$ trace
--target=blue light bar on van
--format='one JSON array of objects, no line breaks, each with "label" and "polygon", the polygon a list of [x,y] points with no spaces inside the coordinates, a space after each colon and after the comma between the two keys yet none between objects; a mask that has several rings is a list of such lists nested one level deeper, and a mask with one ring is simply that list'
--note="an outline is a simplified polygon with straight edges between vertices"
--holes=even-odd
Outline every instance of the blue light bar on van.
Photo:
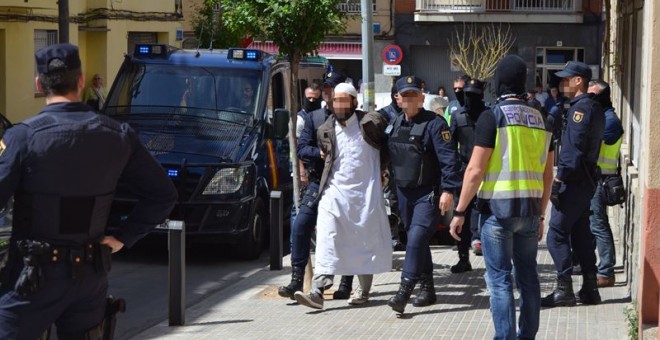
[{"label": "blue light bar on van", "polygon": [[175,169],[168,169],[167,172],[168,176],[171,177],[178,177],[179,175],[179,171]]},{"label": "blue light bar on van", "polygon": [[163,44],[136,44],[134,52],[134,56],[139,57],[166,57],[168,52],[168,46]]},{"label": "blue light bar on van", "polygon": [[260,50],[244,49],[229,49],[228,54],[228,59],[240,60],[253,61],[258,61],[262,58],[262,53]]}]

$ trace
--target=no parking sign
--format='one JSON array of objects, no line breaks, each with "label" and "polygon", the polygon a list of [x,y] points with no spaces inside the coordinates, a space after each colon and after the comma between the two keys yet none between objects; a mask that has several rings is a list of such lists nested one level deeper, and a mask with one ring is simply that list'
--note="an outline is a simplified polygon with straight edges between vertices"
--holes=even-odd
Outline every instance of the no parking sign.
[{"label": "no parking sign", "polygon": [[382,58],[385,63],[391,65],[398,65],[402,61],[403,57],[403,53],[401,48],[397,45],[392,44],[385,47],[382,52]]}]

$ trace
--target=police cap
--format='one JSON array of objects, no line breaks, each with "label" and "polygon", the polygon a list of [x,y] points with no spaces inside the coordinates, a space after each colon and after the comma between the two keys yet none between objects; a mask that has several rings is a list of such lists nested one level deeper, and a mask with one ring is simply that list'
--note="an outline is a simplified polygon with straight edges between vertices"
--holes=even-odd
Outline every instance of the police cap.
[{"label": "police cap", "polygon": [[469,93],[479,94],[483,94],[485,83],[476,79],[470,79],[470,80],[466,82],[466,84],[464,88],[464,92]]},{"label": "police cap", "polygon": [[579,76],[585,78],[588,82],[592,77],[592,72],[588,65],[584,63],[575,61],[570,61],[565,65],[564,69],[554,74],[558,77],[562,78],[574,76]]},{"label": "police cap", "polygon": [[38,73],[41,74],[46,74],[57,71],[65,71],[79,69],[81,68],[81,63],[79,55],[78,48],[74,45],[66,43],[58,44],[48,46],[37,51],[35,55]]},{"label": "police cap", "polygon": [[412,91],[422,93],[421,86],[423,81],[419,78],[414,76],[406,76],[399,79],[396,83],[396,88],[400,94],[405,92]]},{"label": "police cap", "polygon": [[323,85],[325,85],[329,86],[333,88],[337,86],[337,85],[346,81],[346,76],[340,73],[341,72],[332,71],[327,73],[324,76]]}]

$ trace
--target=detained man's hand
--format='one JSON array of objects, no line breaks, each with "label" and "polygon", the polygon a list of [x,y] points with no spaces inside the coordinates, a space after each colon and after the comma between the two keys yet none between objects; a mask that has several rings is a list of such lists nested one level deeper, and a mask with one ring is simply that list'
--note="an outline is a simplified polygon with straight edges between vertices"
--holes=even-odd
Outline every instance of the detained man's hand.
[{"label": "detained man's hand", "polygon": [[110,247],[112,249],[112,253],[115,253],[122,249],[124,245],[123,243],[112,236],[104,236],[104,237],[100,242],[100,244],[106,245]]},{"label": "detained man's hand", "polygon": [[455,240],[460,241],[461,241],[461,239],[459,235],[461,233],[463,225],[465,218],[461,216],[454,216],[451,221],[450,226],[450,234]]}]

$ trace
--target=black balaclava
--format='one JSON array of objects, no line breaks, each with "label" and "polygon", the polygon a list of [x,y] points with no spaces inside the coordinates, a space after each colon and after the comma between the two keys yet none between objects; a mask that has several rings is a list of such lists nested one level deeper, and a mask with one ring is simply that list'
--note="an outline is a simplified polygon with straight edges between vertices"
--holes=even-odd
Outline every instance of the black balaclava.
[{"label": "black balaclava", "polygon": [[400,113],[401,109],[398,105],[395,97],[397,93],[398,93],[397,88],[394,84],[391,89],[391,105],[395,108],[398,113],[399,111]]},{"label": "black balaclava", "polygon": [[525,61],[520,57],[516,55],[508,55],[499,62],[495,71],[493,83],[499,102],[503,96],[515,96],[526,95],[525,83],[527,76],[527,67]]},{"label": "black balaclava", "polygon": [[465,98],[465,93],[463,89],[456,91],[455,92],[456,100],[459,102],[460,106],[465,106],[466,101]]},{"label": "black balaclava", "polygon": [[611,90],[608,84],[604,89],[601,90],[599,94],[592,95],[591,98],[601,104],[601,105],[603,109],[607,109],[613,106],[611,100]]},{"label": "black balaclava", "polygon": [[481,94],[476,93],[472,92],[464,92],[465,103],[464,105],[469,113],[474,113],[478,114],[485,109],[485,105],[483,101],[483,93]]},{"label": "black balaclava", "polygon": [[307,113],[311,112],[321,108],[321,104],[322,100],[321,97],[314,101],[309,101],[306,97],[304,98],[303,99],[303,108]]}]

